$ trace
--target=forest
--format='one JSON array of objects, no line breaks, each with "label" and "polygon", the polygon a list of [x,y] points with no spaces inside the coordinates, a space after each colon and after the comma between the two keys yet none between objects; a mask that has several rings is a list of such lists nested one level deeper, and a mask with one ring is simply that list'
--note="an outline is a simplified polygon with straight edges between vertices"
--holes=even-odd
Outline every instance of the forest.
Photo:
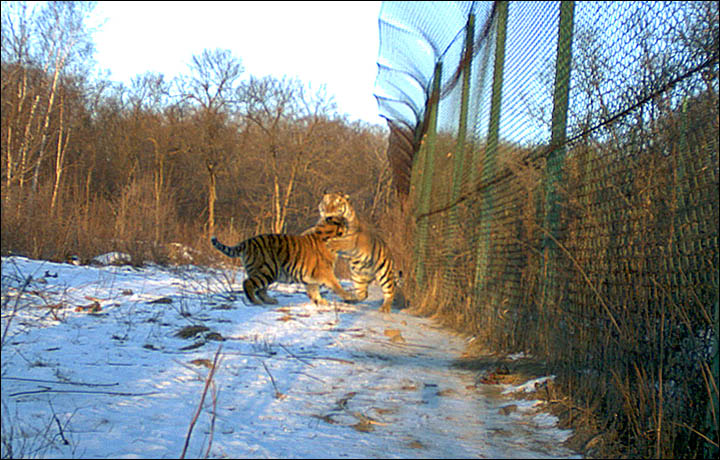
[{"label": "forest", "polygon": [[131,254],[134,263],[154,262],[207,262],[211,233],[232,241],[262,232],[300,232],[317,221],[317,204],[325,190],[349,193],[356,207],[375,223],[381,221],[395,199],[386,153],[387,129],[347,119],[323,87],[317,88],[293,78],[247,75],[241,59],[225,49],[208,49],[192,56],[185,74],[171,79],[156,73],[137,75],[129,85],[110,81],[94,65],[92,31],[85,25],[94,5],[86,2],[46,2],[32,8],[23,2],[2,2],[2,253],[59,261],[75,256],[84,262],[100,253],[116,250]]}]

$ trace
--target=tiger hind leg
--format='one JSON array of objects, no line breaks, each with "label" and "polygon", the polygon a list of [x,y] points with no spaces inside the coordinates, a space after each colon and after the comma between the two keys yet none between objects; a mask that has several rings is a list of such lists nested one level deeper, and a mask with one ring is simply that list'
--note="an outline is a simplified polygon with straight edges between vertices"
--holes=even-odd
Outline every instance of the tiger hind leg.
[{"label": "tiger hind leg", "polygon": [[380,285],[383,292],[383,302],[379,310],[384,313],[389,313],[391,309],[395,295],[395,290],[396,286],[395,279],[392,272],[388,272],[390,273],[386,273],[384,277],[378,273],[377,280]]},{"label": "tiger hind leg", "polygon": [[262,299],[265,304],[271,304],[273,305],[278,304],[278,301],[274,298],[268,295],[266,289],[262,289],[257,292],[258,296]]},{"label": "tiger hind leg", "polygon": [[353,279],[353,283],[354,297],[355,301],[361,301],[365,300],[368,296],[368,288],[370,281],[363,280],[361,281]]},{"label": "tiger hind leg", "polygon": [[271,297],[267,293],[267,287],[261,282],[251,277],[244,281],[243,288],[246,296],[250,302],[257,305],[268,304],[278,304],[277,300]]}]

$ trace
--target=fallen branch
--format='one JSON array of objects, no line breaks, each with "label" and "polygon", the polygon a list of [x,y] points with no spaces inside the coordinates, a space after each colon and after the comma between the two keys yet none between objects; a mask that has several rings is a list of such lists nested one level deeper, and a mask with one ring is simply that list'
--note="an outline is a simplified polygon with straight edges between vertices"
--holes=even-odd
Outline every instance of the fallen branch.
[{"label": "fallen branch", "polygon": [[222,347],[221,343],[214,357],[213,364],[206,379],[200,402],[196,411],[191,421],[180,458],[184,459],[188,447],[192,432],[196,423],[203,406],[204,400],[207,394],[208,389],[213,379],[217,367],[218,361]]},{"label": "fallen branch", "polygon": [[62,381],[53,380],[33,379],[29,378],[7,377],[2,377],[3,380],[10,380],[31,382],[44,383],[56,384],[75,385],[82,386],[101,387],[105,387],[118,386],[120,383],[112,383],[108,384],[98,383],[86,383],[82,382]]},{"label": "fallen branch", "polygon": [[307,365],[314,368],[313,364],[299,357],[293,353],[286,347],[282,344],[279,344],[281,348],[283,348],[290,356]]},{"label": "fallen branch", "polygon": [[339,362],[344,364],[353,365],[356,363],[353,361],[348,360],[344,359],[331,357],[313,356],[310,356],[305,358],[320,360],[325,360]]},{"label": "fallen branch", "polygon": [[[289,357],[283,356],[278,356],[267,354],[252,353],[236,352],[228,352],[227,355],[240,356],[246,356],[262,358],[283,359],[299,359],[299,357],[290,355]],[[302,359],[319,360],[326,360],[340,362],[344,364],[348,364],[352,365],[356,362],[348,360],[339,358],[319,356],[303,356]]]},{"label": "fallen branch", "polygon": [[36,394],[51,393],[76,394],[96,394],[114,396],[130,396],[134,397],[139,396],[145,396],[157,394],[160,392],[135,393],[121,392],[91,391],[92,390],[58,390],[50,388],[44,388],[40,390],[37,390],[18,392],[10,394],[9,397],[14,397],[24,395]]},{"label": "fallen branch", "polygon": [[217,390],[214,382],[211,387],[212,393],[212,406],[211,427],[210,425],[208,444],[205,454],[204,458],[210,458],[210,453],[213,441],[216,418],[217,412]]}]

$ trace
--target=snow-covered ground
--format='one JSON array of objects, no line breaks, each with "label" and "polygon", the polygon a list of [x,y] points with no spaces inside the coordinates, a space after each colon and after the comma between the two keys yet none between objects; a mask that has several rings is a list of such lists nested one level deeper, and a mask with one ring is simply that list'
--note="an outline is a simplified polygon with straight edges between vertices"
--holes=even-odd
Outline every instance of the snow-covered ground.
[{"label": "snow-covered ground", "polygon": [[[332,305],[318,308],[309,301],[301,285],[279,284],[270,293],[280,301],[277,306],[249,306],[241,292],[242,272],[187,266],[174,268],[158,267],[77,266],[9,257],[2,259],[2,456],[155,458],[180,456],[188,439],[186,457],[282,457],[305,458],[345,457],[462,458],[472,457],[579,458],[559,445],[571,434],[556,427],[555,417],[535,410],[535,401],[513,400],[502,392],[514,388],[478,384],[472,371],[450,367],[464,349],[464,340],[427,320],[398,311],[379,314],[380,292],[371,290],[371,300],[352,305],[343,303],[329,291],[322,294]],[[207,378],[215,358],[218,362],[211,380]]]}]

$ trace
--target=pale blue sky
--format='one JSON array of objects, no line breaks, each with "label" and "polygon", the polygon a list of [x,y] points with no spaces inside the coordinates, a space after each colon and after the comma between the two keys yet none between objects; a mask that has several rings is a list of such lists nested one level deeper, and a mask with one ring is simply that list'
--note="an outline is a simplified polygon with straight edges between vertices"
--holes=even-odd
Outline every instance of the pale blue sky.
[{"label": "pale blue sky", "polygon": [[132,77],[149,71],[163,73],[168,79],[187,72],[191,56],[205,49],[226,48],[241,60],[245,68],[244,77],[266,75],[296,77],[315,88],[326,85],[328,95],[333,96],[341,114],[347,114],[351,121],[358,120],[384,125],[384,120],[378,116],[377,104],[373,94],[377,71],[379,2],[100,2],[94,10],[93,24],[103,23],[95,35],[96,57],[99,68],[111,70],[111,80],[129,83]]}]

